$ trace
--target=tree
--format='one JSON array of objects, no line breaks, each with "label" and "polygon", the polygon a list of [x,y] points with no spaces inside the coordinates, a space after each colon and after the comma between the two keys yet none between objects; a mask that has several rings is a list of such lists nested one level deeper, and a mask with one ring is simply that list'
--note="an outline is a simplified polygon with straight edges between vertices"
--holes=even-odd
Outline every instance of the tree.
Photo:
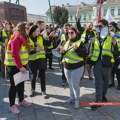
[{"label": "tree", "polygon": [[53,12],[53,18],[55,23],[59,25],[63,25],[64,23],[68,22],[68,10],[66,8],[58,6],[56,6]]}]

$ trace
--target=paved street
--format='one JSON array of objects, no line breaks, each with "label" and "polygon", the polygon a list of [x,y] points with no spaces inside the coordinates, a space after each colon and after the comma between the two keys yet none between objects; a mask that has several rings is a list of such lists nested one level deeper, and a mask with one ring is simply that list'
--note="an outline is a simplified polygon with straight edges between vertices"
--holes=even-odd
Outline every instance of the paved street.
[{"label": "paved street", "polygon": [[[47,93],[49,97],[48,99],[44,99],[41,95],[39,81],[37,81],[36,89],[37,95],[34,97],[29,97],[30,91],[30,83],[29,81],[25,82],[25,99],[33,103],[34,104],[30,107],[19,107],[20,111],[21,109],[21,114],[17,115],[12,115],[8,110],[9,104],[8,100],[9,80],[5,81],[4,79],[0,78],[0,120],[120,120],[120,106],[106,106],[102,107],[95,111],[90,111],[92,110],[88,107],[80,107],[80,109],[74,109],[74,105],[68,105],[64,104],[64,101],[68,98],[69,94],[69,89],[67,88],[63,88],[62,83],[61,77],[61,73],[59,69],[58,62],[54,59],[54,64],[55,72],[46,71],[48,72],[46,73],[47,79]],[[80,82],[80,88],[81,96],[80,101],[94,101],[95,92],[94,87],[94,81],[95,80],[91,81],[86,78]],[[120,101],[120,91],[116,90],[116,88],[115,87],[108,90],[108,94],[107,95],[108,101]],[[16,98],[16,104],[18,103]]]}]

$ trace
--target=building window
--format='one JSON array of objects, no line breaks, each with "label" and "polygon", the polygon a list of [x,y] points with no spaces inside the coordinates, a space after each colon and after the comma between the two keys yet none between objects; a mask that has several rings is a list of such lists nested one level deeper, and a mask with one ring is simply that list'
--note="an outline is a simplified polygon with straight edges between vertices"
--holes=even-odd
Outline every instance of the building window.
[{"label": "building window", "polygon": [[118,15],[120,15],[120,7],[118,10]]},{"label": "building window", "polygon": [[114,16],[114,8],[111,8],[111,15]]},{"label": "building window", "polygon": [[70,15],[70,19],[72,22],[72,15]]},{"label": "building window", "polygon": [[107,8],[104,8],[104,16],[106,16],[107,12]]},{"label": "building window", "polygon": [[89,20],[91,20],[91,15],[89,15]]},{"label": "building window", "polygon": [[86,20],[86,14],[84,12],[84,16],[83,20]]}]

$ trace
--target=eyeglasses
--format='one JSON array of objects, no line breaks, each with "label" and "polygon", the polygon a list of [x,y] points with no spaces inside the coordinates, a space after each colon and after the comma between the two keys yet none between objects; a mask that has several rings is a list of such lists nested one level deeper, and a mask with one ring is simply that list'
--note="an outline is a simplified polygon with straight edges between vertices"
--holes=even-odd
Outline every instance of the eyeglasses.
[{"label": "eyeglasses", "polygon": [[68,32],[68,34],[74,34],[76,32]]}]

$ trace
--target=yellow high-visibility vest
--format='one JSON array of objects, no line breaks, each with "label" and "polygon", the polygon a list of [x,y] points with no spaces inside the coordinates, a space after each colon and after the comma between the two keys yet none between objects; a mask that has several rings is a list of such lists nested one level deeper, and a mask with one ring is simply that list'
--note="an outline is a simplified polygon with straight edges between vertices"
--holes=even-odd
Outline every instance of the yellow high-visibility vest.
[{"label": "yellow high-visibility vest", "polygon": [[[65,44],[63,49],[66,49],[64,50],[71,49],[68,51],[67,51],[63,58],[62,62],[66,62],[71,64],[78,63],[82,61],[84,61],[83,57],[78,56],[76,52],[75,54],[75,50],[73,49],[74,48],[70,49],[71,47],[69,47],[70,40],[68,40]],[[81,40],[77,40],[79,41],[75,42],[77,45],[77,46],[81,46],[80,45],[82,41]]]},{"label": "yellow high-visibility vest", "polygon": [[[117,38],[118,50],[119,52],[120,50],[120,37],[118,40]],[[119,32],[116,33],[120,34],[120,30]]]},{"label": "yellow high-visibility vest", "polygon": [[[108,36],[107,37],[103,44],[102,49],[101,60],[103,55],[107,55],[112,57],[111,61],[113,64],[114,60],[113,55],[111,47],[113,47],[111,45],[112,41],[112,37]],[[93,61],[97,61],[100,53],[100,46],[99,48],[100,44],[99,46],[99,41],[96,37],[94,44],[93,52],[91,56],[91,60]]]},{"label": "yellow high-visibility vest", "polygon": [[[41,36],[39,36],[38,35],[37,40],[38,45],[42,47],[42,50],[39,52],[34,53],[36,54],[30,55],[29,56],[29,60],[35,60],[41,58],[46,58],[45,53],[44,45],[43,44],[43,40]],[[34,46],[35,48],[34,43],[31,38],[29,38],[30,44],[34,49]]]},{"label": "yellow high-visibility vest", "polygon": [[[28,55],[29,57],[28,51],[26,47],[26,46],[21,45],[20,52],[19,53],[22,63],[22,65],[26,65],[28,62]],[[7,49],[5,56],[5,62],[4,63],[8,66],[16,66],[16,65],[13,59],[12,55],[11,50],[9,50]]]}]

